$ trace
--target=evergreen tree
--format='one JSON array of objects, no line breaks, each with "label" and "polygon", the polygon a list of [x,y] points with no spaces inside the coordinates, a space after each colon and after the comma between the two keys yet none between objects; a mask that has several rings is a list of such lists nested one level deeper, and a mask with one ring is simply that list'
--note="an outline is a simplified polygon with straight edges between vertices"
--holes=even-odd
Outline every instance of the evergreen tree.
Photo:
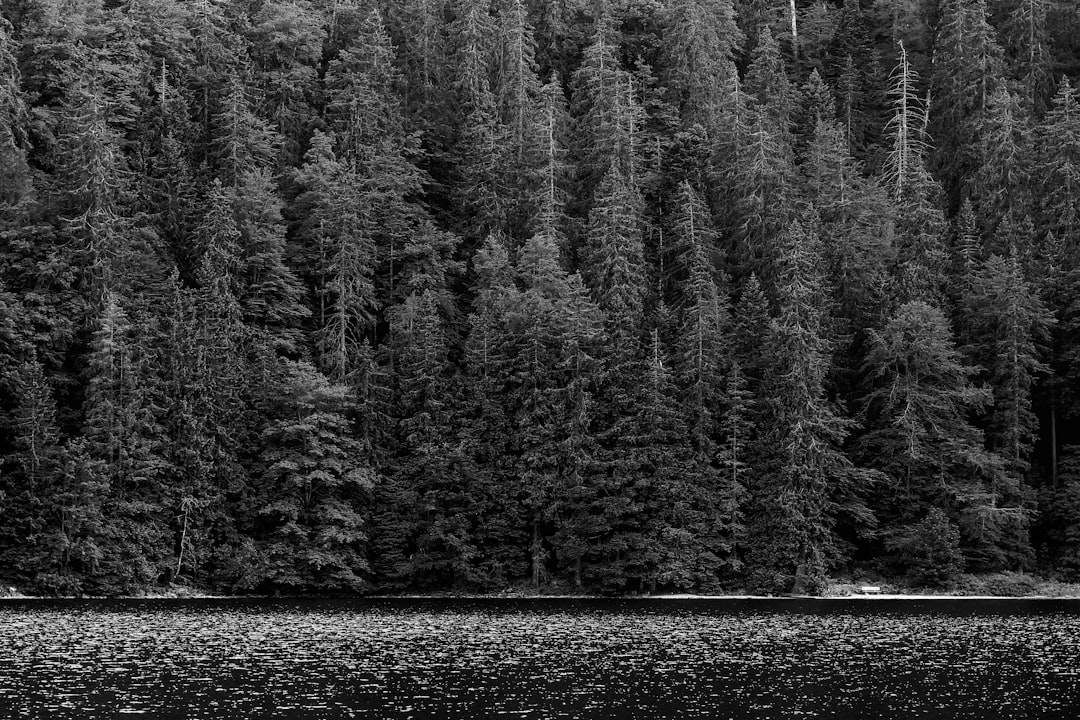
[{"label": "evergreen tree", "polygon": [[216,178],[229,185],[238,184],[242,178],[250,174],[275,167],[282,138],[267,122],[256,114],[249,99],[249,93],[244,79],[239,74],[231,73],[227,78],[220,106],[210,119],[211,140],[208,150],[208,160],[212,165]]},{"label": "evergreen tree", "polygon": [[316,356],[320,367],[335,384],[345,384],[363,366],[366,353],[366,334],[375,321],[377,308],[374,280],[376,269],[376,227],[367,205],[370,201],[361,176],[339,160],[334,152],[332,138],[316,131],[297,180],[304,190],[297,201],[306,217],[301,231],[305,242],[304,255],[315,294]]},{"label": "evergreen tree", "polygon": [[1016,250],[1007,259],[996,255],[989,258],[972,280],[971,292],[964,299],[966,315],[971,325],[974,358],[985,370],[994,397],[987,424],[987,436],[990,449],[1001,455],[1010,471],[1024,478],[1029,467],[1028,459],[1038,422],[1032,409],[1032,390],[1036,375],[1046,372],[1047,367],[1041,358],[1040,345],[1046,341],[1053,319],[1034,287],[1024,277]]},{"label": "evergreen tree", "polygon": [[939,11],[940,17],[934,42],[932,84],[935,111],[931,119],[930,134],[935,140],[935,167],[939,171],[952,208],[959,205],[961,187],[973,171],[975,143],[979,137],[979,122],[1001,80],[1001,50],[996,41],[994,28],[990,25],[986,0],[946,0]]},{"label": "evergreen tree", "polygon": [[[535,213],[535,197],[543,192],[537,170],[544,153],[544,138],[557,142],[556,127],[550,126],[546,131],[541,124],[547,119],[555,126],[556,117],[547,118],[547,104],[556,98],[540,98],[541,84],[537,75],[536,44],[524,0],[509,0],[499,13],[499,41],[495,91],[500,119],[506,134],[506,150],[505,183],[513,195],[512,206],[508,213],[508,231],[511,237],[523,238]],[[550,110],[553,116],[557,111],[553,106]]]},{"label": "evergreen tree", "polygon": [[676,103],[685,126],[696,124],[715,132],[721,121],[728,101],[727,93],[733,82],[737,80],[735,59],[745,39],[736,22],[732,0],[681,0],[672,4],[667,11],[664,39],[668,77],[667,85],[677,96]]},{"label": "evergreen tree", "polygon": [[1030,114],[1038,116],[1042,114],[1052,93],[1050,34],[1048,26],[1052,0],[1018,0],[1002,27],[1002,33],[1006,48],[1011,53],[1014,74],[1022,81],[1024,106]]},{"label": "evergreen tree", "polygon": [[983,433],[968,421],[969,412],[984,408],[993,400],[989,390],[974,385],[975,368],[965,365],[953,342],[947,320],[939,310],[919,300],[901,306],[880,333],[875,333],[864,367],[873,389],[866,395],[862,418],[867,431],[860,441],[865,459],[889,476],[889,483],[880,489],[876,506],[887,533],[918,522],[921,507],[939,507],[955,519],[963,530],[967,557],[978,565],[998,564],[1009,551],[1014,563],[1025,549],[1016,547],[1016,538],[1026,538],[1026,509],[1010,503],[1019,500],[1015,481],[1009,478],[999,457],[985,450]]},{"label": "evergreen tree", "polygon": [[317,91],[319,65],[327,35],[320,15],[308,0],[272,0],[264,3],[250,21],[251,54],[261,86],[259,113],[270,121],[283,140],[284,160],[289,163],[297,163],[303,155],[303,143],[314,111],[312,101]]},{"label": "evergreen tree", "polygon": [[28,193],[30,180],[26,154],[28,142],[26,124],[28,120],[28,112],[20,86],[21,77],[15,53],[16,48],[11,36],[11,26],[6,19],[0,19],[0,169],[0,202],[4,206],[14,206]]},{"label": "evergreen tree", "polygon": [[160,480],[165,467],[160,453],[163,433],[160,423],[160,409],[146,350],[134,341],[132,322],[116,296],[106,291],[86,362],[89,375],[85,406],[85,433],[89,456],[101,464],[100,472],[107,489],[104,501],[108,520],[103,529],[102,556],[93,582],[108,592],[129,591],[153,581],[163,571],[169,545],[160,510]]},{"label": "evergreen tree", "polygon": [[300,323],[311,314],[302,303],[304,290],[286,261],[287,252],[284,223],[281,216],[282,204],[275,192],[272,180],[266,171],[257,171],[241,177],[238,186],[231,191],[233,212],[238,232],[239,258],[238,278],[240,286],[238,297],[245,322],[265,333],[267,341],[278,351],[294,354],[301,349]]},{"label": "evergreen tree", "polygon": [[1034,195],[1038,199],[1039,211],[1037,226],[1044,235],[1052,235],[1059,247],[1058,262],[1069,268],[1080,267],[1080,204],[1077,200],[1080,183],[1080,108],[1075,91],[1067,78],[1063,78],[1054,97],[1051,108],[1037,129],[1034,176],[1039,191]]},{"label": "evergreen tree", "polygon": [[1029,160],[1030,135],[1025,116],[1017,98],[1003,86],[999,86],[988,101],[979,132],[978,163],[970,182],[970,193],[978,208],[984,232],[993,233],[1005,217],[1017,217],[1029,213],[1030,201],[1027,192],[1030,171]]},{"label": "evergreen tree", "polygon": [[919,75],[911,65],[905,48],[901,42],[899,62],[893,72],[889,95],[891,99],[891,116],[886,127],[886,136],[889,142],[889,149],[884,166],[884,180],[895,199],[900,200],[914,186],[925,184],[927,175],[925,156],[928,150],[926,133],[928,121],[927,109],[918,96]]},{"label": "evergreen tree", "polygon": [[819,591],[830,567],[841,560],[835,530],[841,513],[867,524],[871,519],[861,500],[865,475],[857,473],[840,449],[851,428],[851,421],[843,416],[828,396],[826,382],[829,371],[832,341],[828,336],[826,301],[821,273],[821,251],[815,227],[805,228],[796,223],[787,231],[780,300],[780,313],[770,326],[766,350],[772,362],[763,392],[767,400],[760,426],[764,448],[770,448],[751,491],[752,495],[748,557],[753,581],[762,586],[801,593]]},{"label": "evergreen tree", "polygon": [[790,131],[797,100],[797,91],[791,87],[784,61],[780,54],[780,48],[770,28],[763,27],[756,45],[751,54],[751,60],[745,76],[745,91],[754,101],[757,107],[764,112],[769,130],[787,144],[790,144]]},{"label": "evergreen tree", "polygon": [[274,419],[263,432],[258,492],[249,500],[254,504],[252,535],[256,541],[255,566],[237,589],[284,589],[326,591],[357,591],[367,587],[368,564],[365,555],[366,534],[360,505],[374,485],[376,476],[358,441],[350,433],[348,389],[331,384],[309,364],[285,362],[276,380]]},{"label": "evergreen tree", "polygon": [[[859,0],[845,0],[834,32],[826,49],[821,76],[834,89],[837,98],[838,116],[849,148],[856,157],[862,158],[869,145],[877,138],[877,128],[882,111],[880,91],[884,79],[872,41],[873,30]],[[901,46],[905,40],[897,38]]]}]

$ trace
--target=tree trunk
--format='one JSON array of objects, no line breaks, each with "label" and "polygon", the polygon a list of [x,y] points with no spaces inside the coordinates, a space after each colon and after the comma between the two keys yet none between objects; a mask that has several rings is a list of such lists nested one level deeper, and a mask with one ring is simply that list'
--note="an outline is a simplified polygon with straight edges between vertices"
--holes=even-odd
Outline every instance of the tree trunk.
[{"label": "tree trunk", "polygon": [[797,19],[796,0],[790,0],[790,20],[792,39],[792,51],[794,60],[798,61],[799,57],[798,42]]},{"label": "tree trunk", "polygon": [[184,511],[182,530],[176,568],[171,581],[175,582],[181,571],[185,545],[186,541],[186,533],[188,525],[189,512],[186,508]]}]

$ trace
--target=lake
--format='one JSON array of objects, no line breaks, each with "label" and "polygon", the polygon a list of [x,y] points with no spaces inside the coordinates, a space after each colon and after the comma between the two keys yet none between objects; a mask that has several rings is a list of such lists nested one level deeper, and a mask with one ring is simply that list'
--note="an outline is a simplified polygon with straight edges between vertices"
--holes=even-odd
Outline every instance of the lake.
[{"label": "lake", "polygon": [[1080,600],[624,600],[274,600],[0,601],[0,718],[112,718],[133,715],[156,718],[427,718],[472,720],[482,718],[822,718],[911,720],[917,718],[1018,718],[1075,720],[1080,714]]}]

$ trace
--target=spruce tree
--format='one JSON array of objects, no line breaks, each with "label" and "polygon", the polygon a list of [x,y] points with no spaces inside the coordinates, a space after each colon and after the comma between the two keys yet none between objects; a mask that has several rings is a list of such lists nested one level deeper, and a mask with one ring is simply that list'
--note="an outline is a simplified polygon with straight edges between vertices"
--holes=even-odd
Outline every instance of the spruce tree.
[{"label": "spruce tree", "polygon": [[841,512],[867,521],[867,512],[861,505],[863,475],[856,472],[840,448],[853,425],[832,402],[827,387],[832,345],[827,318],[827,301],[822,274],[821,249],[816,227],[794,223],[786,233],[780,290],[780,311],[769,327],[766,351],[771,360],[763,391],[766,401],[759,427],[764,447],[769,449],[751,491],[748,558],[752,580],[759,586],[802,593],[820,591],[828,570],[842,559],[834,531]]}]

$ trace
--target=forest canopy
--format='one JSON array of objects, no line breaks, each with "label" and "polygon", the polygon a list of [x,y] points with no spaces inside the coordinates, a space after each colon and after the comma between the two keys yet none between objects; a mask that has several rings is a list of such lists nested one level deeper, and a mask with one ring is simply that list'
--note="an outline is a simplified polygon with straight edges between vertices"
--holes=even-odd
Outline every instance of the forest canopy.
[{"label": "forest canopy", "polygon": [[1080,580],[1080,5],[1060,0],[2,0],[0,23],[0,580],[43,594],[123,594],[176,583],[221,592],[354,593],[407,590],[491,590],[529,586],[607,593],[732,589],[817,593],[831,577],[863,571],[932,586],[966,572],[1021,570]]}]

